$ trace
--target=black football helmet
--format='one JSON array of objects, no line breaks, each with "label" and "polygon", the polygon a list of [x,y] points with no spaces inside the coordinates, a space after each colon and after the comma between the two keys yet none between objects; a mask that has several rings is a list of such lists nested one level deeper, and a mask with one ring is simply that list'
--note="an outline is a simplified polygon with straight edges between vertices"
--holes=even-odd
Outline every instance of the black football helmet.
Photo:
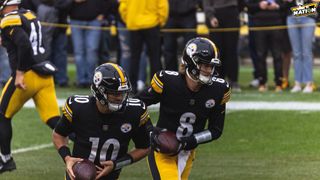
[{"label": "black football helmet", "polygon": [[[128,77],[125,72],[119,65],[112,63],[106,63],[99,66],[95,69],[93,80],[91,87],[91,90],[94,97],[103,105],[107,106],[110,111],[117,111],[121,109],[125,104],[129,94],[132,88],[131,89],[131,84]],[[108,94],[119,94],[119,93],[123,94],[123,98],[121,102],[122,103],[115,103],[108,100]]]},{"label": "black football helmet", "polygon": [[[182,59],[182,63],[185,64],[186,68],[186,74],[192,79],[196,81],[200,82],[204,84],[211,84],[212,82],[212,77],[219,75],[215,71],[216,66],[220,66],[221,65],[221,61],[219,58],[219,51],[216,45],[210,40],[206,38],[199,37],[189,40],[185,47],[183,51]],[[203,64],[212,65],[212,71],[210,76],[205,76],[200,73],[200,64]]]},{"label": "black football helmet", "polygon": [[21,2],[21,0],[0,0],[0,11],[3,10],[4,7],[10,5],[19,5]]}]

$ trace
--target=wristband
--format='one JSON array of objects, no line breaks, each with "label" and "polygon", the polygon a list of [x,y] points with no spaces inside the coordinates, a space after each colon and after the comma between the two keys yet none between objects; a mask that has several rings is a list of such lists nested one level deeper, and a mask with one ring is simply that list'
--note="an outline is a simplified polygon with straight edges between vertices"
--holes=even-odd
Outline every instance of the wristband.
[{"label": "wristband", "polygon": [[208,130],[207,130],[194,134],[194,138],[195,137],[197,143],[199,144],[211,141],[212,139],[212,135],[210,131]]},{"label": "wristband", "polygon": [[113,161],[114,165],[113,170],[118,170],[127,165],[129,165],[133,163],[133,159],[131,155],[127,154],[125,156],[120,158],[120,159]]},{"label": "wristband", "polygon": [[59,154],[63,160],[64,161],[65,161],[65,157],[67,156],[71,156],[71,154],[70,150],[67,146],[63,146],[59,148],[58,151]]}]

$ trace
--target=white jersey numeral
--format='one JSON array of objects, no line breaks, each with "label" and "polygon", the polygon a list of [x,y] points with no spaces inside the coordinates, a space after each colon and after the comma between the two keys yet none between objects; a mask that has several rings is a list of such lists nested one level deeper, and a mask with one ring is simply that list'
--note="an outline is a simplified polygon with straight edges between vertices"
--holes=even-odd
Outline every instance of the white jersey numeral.
[{"label": "white jersey numeral", "polygon": [[180,140],[181,137],[186,137],[190,136],[193,132],[193,125],[191,124],[194,124],[196,120],[196,115],[194,113],[190,112],[185,112],[187,113],[182,114],[180,118],[180,125],[177,129],[176,134],[177,138]]},{"label": "white jersey numeral", "polygon": [[[113,138],[111,138],[104,142],[104,143],[100,151],[100,157],[99,162],[106,161],[108,156],[109,158],[110,156],[110,160],[116,160],[120,149],[120,144],[118,140]],[[89,158],[90,161],[94,162],[96,158],[98,151],[98,147],[100,139],[98,138],[89,137],[89,141],[92,143],[91,150]],[[110,150],[111,147],[112,149],[111,153]],[[111,154],[107,154],[109,151]]]}]

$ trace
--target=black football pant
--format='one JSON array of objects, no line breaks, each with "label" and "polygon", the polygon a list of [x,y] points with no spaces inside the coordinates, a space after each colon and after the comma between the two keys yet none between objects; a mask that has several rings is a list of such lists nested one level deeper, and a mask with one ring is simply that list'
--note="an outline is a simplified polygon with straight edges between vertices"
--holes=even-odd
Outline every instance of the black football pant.
[{"label": "black football pant", "polygon": [[160,30],[158,26],[157,27],[146,29],[131,31],[130,32],[130,44],[131,56],[129,77],[132,84],[133,90],[134,92],[136,89],[139,71],[140,58],[142,50],[144,43],[146,44],[147,50],[147,54],[149,58],[150,66],[150,78],[152,78],[154,74],[162,69],[162,67],[160,59]]},{"label": "black football pant", "polygon": [[[210,33],[210,38],[217,46],[220,52],[220,58],[222,62],[222,66],[219,69],[219,73],[221,78],[228,78],[232,82],[238,82],[239,66],[238,54],[238,50],[239,30],[227,32],[214,32]],[[216,17],[219,21],[219,25],[218,29],[221,28],[240,28],[239,13],[237,6],[228,6],[230,7],[220,8],[216,9]],[[211,26],[208,27],[212,28]]]}]

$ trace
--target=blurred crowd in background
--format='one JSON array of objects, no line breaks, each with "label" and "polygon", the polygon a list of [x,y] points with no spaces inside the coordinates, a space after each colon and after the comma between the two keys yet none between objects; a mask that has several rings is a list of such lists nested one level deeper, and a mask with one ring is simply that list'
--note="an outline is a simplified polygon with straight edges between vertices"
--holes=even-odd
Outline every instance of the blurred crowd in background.
[{"label": "blurred crowd in background", "polygon": [[[158,0],[154,1],[146,0],[22,0],[21,6],[36,13],[43,25],[43,35],[51,55],[49,59],[56,65],[59,70],[55,75],[55,82],[57,86],[64,87],[70,86],[67,70],[68,60],[73,59],[76,66],[76,87],[85,88],[90,86],[94,69],[100,64],[111,61],[115,62],[122,66],[129,76],[135,92],[141,91],[154,73],[162,69],[174,71],[178,71],[182,49],[188,40],[197,36],[202,36],[210,39],[219,47],[222,64],[219,70],[219,77],[227,79],[234,92],[241,92],[241,88],[249,84],[260,92],[268,92],[268,84],[267,67],[267,60],[268,54],[272,58],[274,77],[271,91],[280,92],[288,88],[293,93],[300,92],[311,93],[316,90],[313,77],[314,54],[318,54],[317,47],[318,42],[315,33],[318,17],[317,13],[298,16],[292,14],[291,7],[300,7],[316,0]],[[240,57],[250,59],[253,68],[252,81],[247,84],[239,84]],[[0,81],[2,86],[10,75],[8,60],[5,49],[0,47]],[[289,73],[291,62],[293,63],[294,71],[290,76],[294,76],[294,82],[289,83]],[[249,27],[249,31],[243,31],[244,27]]]}]

